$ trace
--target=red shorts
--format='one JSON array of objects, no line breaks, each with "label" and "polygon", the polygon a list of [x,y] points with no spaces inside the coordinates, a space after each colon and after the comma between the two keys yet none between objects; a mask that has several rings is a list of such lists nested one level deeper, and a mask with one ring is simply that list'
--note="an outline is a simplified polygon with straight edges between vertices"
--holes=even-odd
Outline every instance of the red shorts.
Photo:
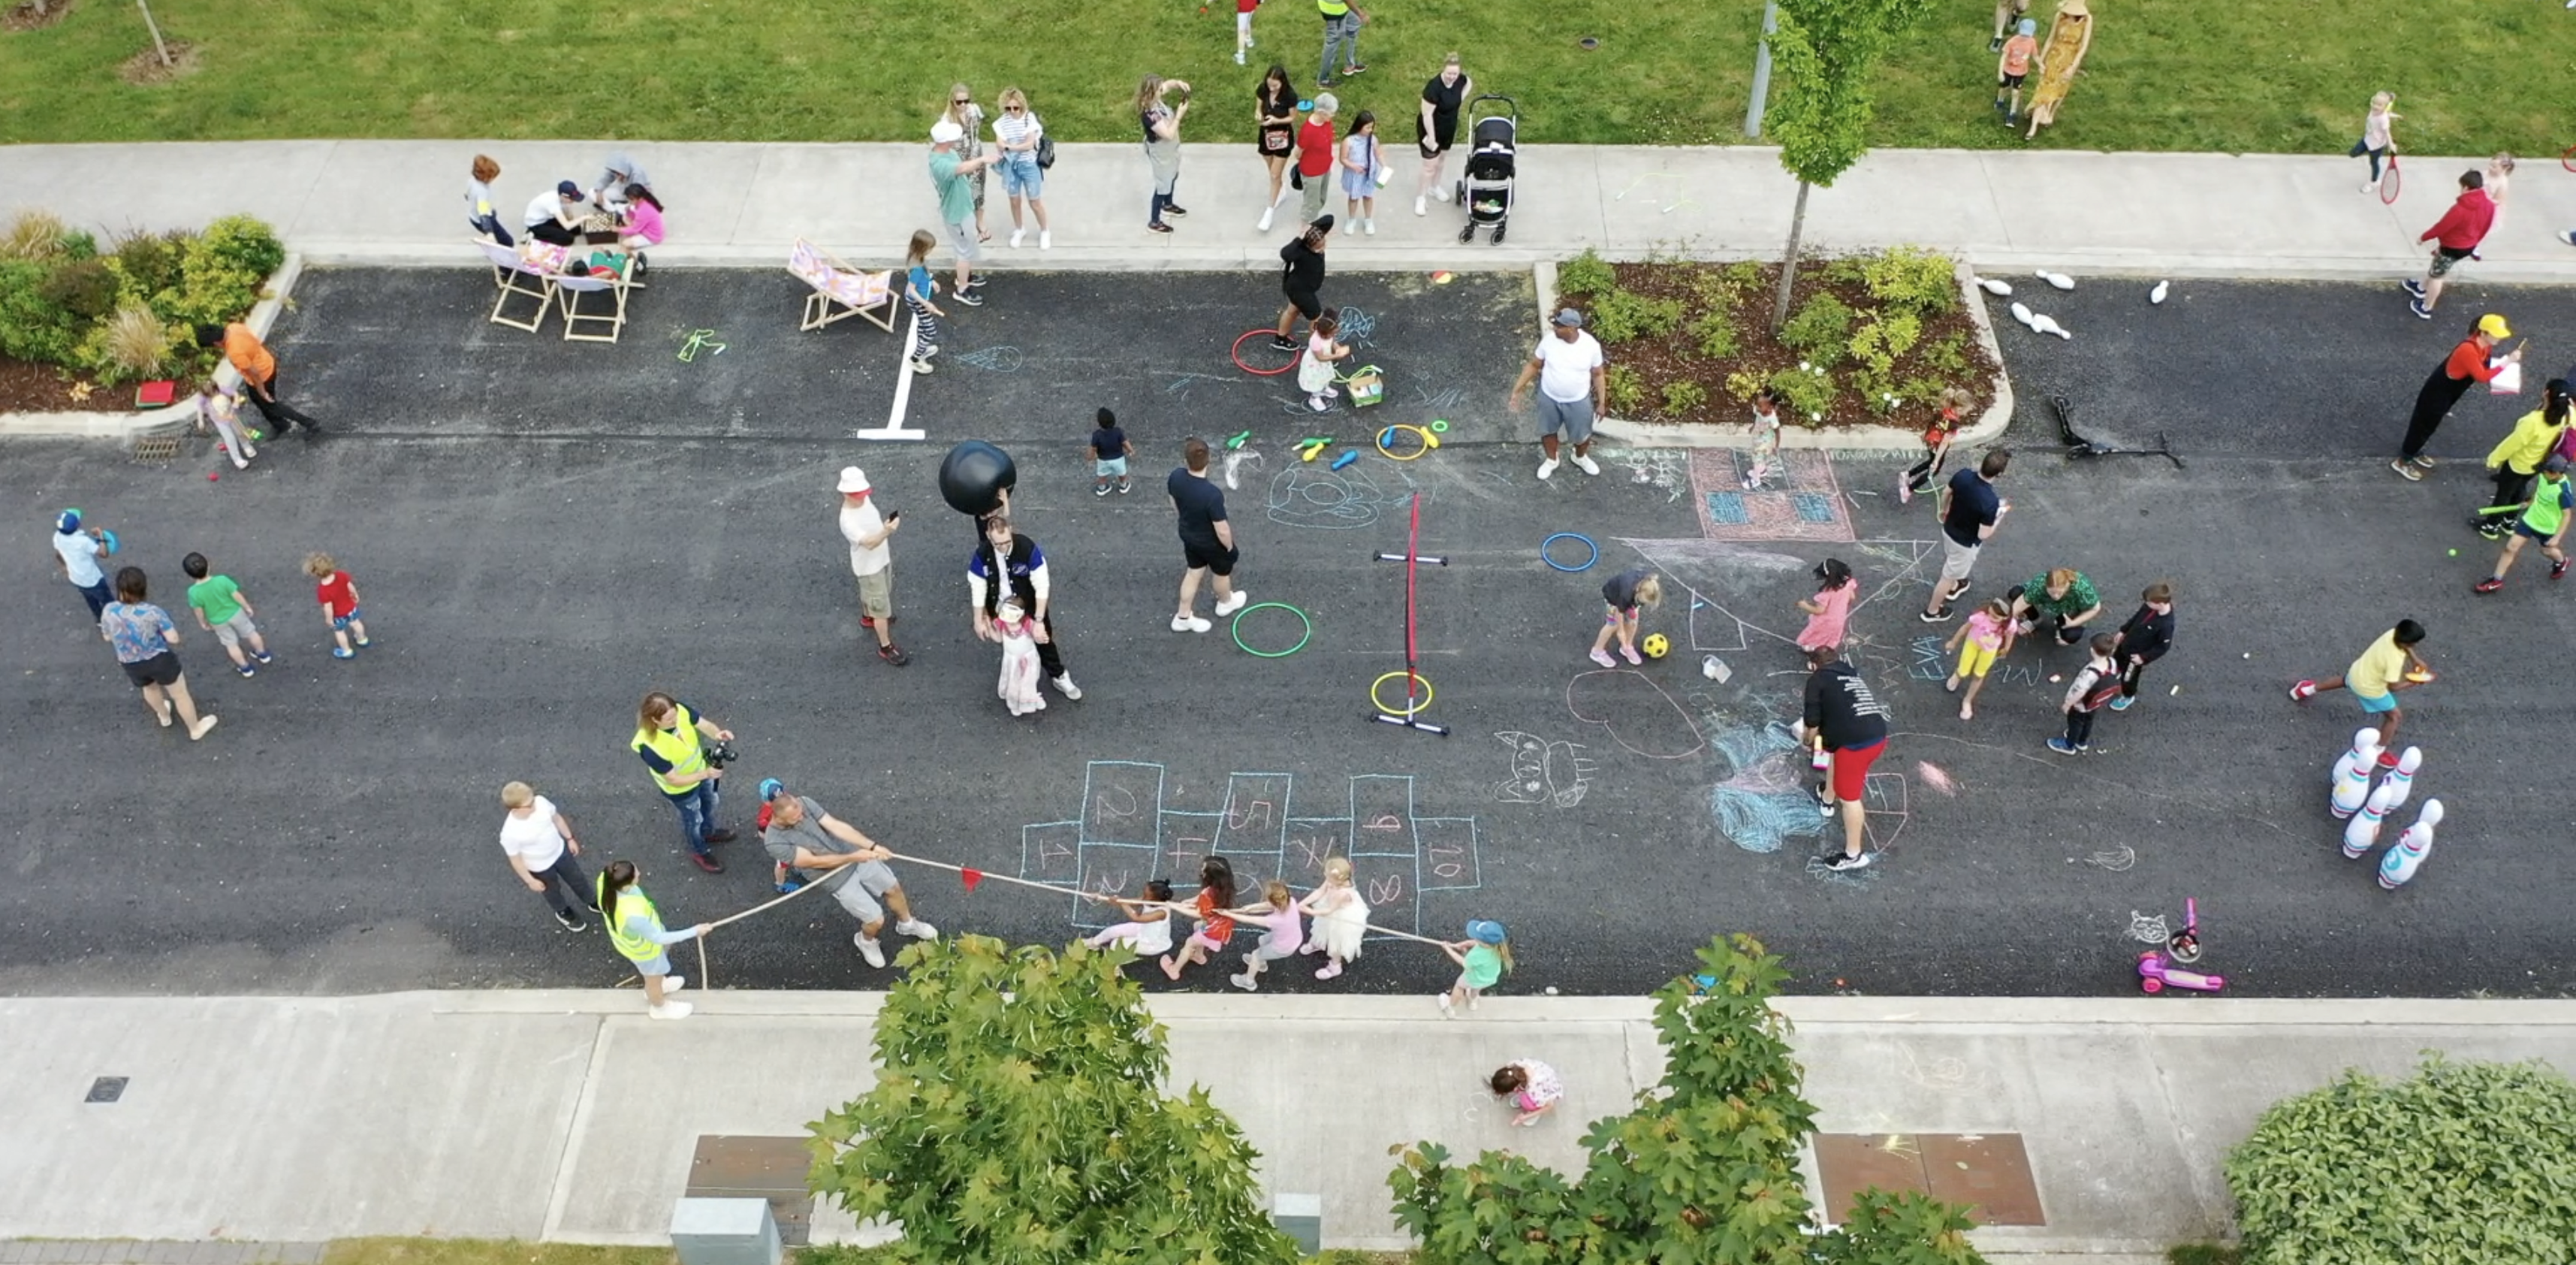
[{"label": "red shorts", "polygon": [[1865,799],[1867,776],[1872,765],[1884,749],[1885,744],[1883,740],[1864,748],[1838,750],[1831,753],[1832,763],[1831,774],[1833,797],[1838,802],[1859,802]]}]

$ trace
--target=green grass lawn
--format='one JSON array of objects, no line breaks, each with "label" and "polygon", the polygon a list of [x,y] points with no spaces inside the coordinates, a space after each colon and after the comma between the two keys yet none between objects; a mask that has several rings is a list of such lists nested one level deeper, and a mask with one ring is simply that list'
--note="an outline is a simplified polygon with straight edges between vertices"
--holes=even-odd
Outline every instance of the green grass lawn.
[{"label": "green grass lawn", "polygon": [[[1250,141],[1252,68],[1231,65],[1231,3],[1188,0],[679,0],[658,4],[509,0],[153,0],[165,33],[198,45],[203,69],[171,84],[128,86],[114,67],[150,45],[136,8],[119,0],[73,0],[70,16],[48,29],[0,33],[0,143],[331,137],[854,141],[919,137],[951,80],[967,79],[986,103],[1006,83],[1022,86],[1059,140],[1123,140],[1136,134],[1125,100],[1144,71],[1191,79],[1201,102],[1185,133],[1193,141]],[[2104,0],[2086,70],[2042,147],[2340,153],[2357,135],[2368,96],[2382,87],[2399,94],[2399,145],[2417,153],[2507,151],[2551,158],[2576,139],[2576,16],[2554,0]],[[1362,42],[1370,72],[1341,90],[1346,110],[1377,109],[1402,138],[1420,82],[1455,48],[1482,89],[1518,98],[1525,142],[1730,143],[1740,139],[1760,9],[1759,0],[1378,0]],[[2024,144],[1990,112],[1989,0],[1944,0],[1887,66],[1875,144],[2007,148]],[[1257,59],[1280,57],[1310,90],[1320,27],[1308,0],[1271,0],[1256,17]]]}]

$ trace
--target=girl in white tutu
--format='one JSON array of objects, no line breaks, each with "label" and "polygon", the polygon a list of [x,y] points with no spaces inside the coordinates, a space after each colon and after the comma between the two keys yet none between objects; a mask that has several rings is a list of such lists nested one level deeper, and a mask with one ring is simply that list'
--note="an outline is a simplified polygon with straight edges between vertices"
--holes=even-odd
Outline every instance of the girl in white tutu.
[{"label": "girl in white tutu", "polygon": [[1013,716],[1022,716],[1042,710],[1047,706],[1036,685],[1039,672],[1038,652],[1033,636],[1035,621],[1026,617],[1017,603],[1006,598],[999,606],[992,624],[1004,648],[997,691]]},{"label": "girl in white tutu", "polygon": [[1354,887],[1352,866],[1345,857],[1332,857],[1325,862],[1323,884],[1310,893],[1299,905],[1314,920],[1302,952],[1328,954],[1330,963],[1316,972],[1316,979],[1329,980],[1341,975],[1346,964],[1361,955],[1369,909]]}]

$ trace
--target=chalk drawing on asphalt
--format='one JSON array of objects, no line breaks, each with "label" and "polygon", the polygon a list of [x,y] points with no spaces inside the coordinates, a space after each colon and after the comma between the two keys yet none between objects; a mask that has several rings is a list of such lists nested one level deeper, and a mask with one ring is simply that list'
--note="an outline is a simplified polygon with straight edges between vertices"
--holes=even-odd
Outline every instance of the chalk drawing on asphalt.
[{"label": "chalk drawing on asphalt", "polygon": [[1548,804],[1562,809],[1579,805],[1589,790],[1596,767],[1593,761],[1581,754],[1584,749],[1580,744],[1549,739],[1518,731],[1504,731],[1494,736],[1512,751],[1507,776],[1495,785],[1495,798],[1503,803]]}]

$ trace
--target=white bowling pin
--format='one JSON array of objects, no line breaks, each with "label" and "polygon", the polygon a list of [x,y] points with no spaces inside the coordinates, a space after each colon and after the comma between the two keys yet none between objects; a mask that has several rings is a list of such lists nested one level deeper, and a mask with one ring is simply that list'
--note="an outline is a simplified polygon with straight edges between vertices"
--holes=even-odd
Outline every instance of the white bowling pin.
[{"label": "white bowling pin", "polygon": [[2375,760],[2382,733],[2375,727],[2365,727],[2356,731],[2351,749],[2338,759],[2331,771],[2329,781],[2330,788],[2340,784],[2347,771],[2355,764]]},{"label": "white bowling pin", "polygon": [[2357,859],[2375,847],[2383,818],[2391,806],[2394,790],[2389,782],[2383,781],[2369,796],[2360,812],[2350,819],[2344,832],[2343,853],[2347,859]]},{"label": "white bowling pin", "polygon": [[2010,305],[2009,310],[2014,319],[2027,327],[2031,325],[2033,318],[2030,309],[2021,302],[2017,301]]},{"label": "white bowling pin", "polygon": [[1999,297],[2010,297],[2014,289],[2007,283],[1998,279],[1984,278],[1977,278],[1976,283],[1987,292]]},{"label": "white bowling pin", "polygon": [[2149,294],[2151,304],[2160,305],[2167,299],[2169,291],[2169,282],[2159,281]]},{"label": "white bowling pin", "polygon": [[2386,808],[2392,813],[2406,803],[2411,791],[2411,784],[2422,762],[2422,754],[2419,747],[2410,746],[2401,755],[2397,766],[2382,782],[2382,788],[2394,790]]},{"label": "white bowling pin", "polygon": [[2335,788],[2330,799],[2330,810],[2337,820],[2348,820],[2363,806],[2371,792],[2371,779],[2379,752],[2375,747],[2369,761],[2359,763],[2348,769]]},{"label": "white bowling pin", "polygon": [[2385,854],[2379,867],[2378,882],[2384,889],[2393,890],[2411,880],[2427,858],[2434,839],[2434,831],[2443,814],[2441,802],[2435,798],[2426,800],[2416,822],[2403,833],[2395,846]]},{"label": "white bowling pin", "polygon": [[2043,272],[2038,275],[2051,286],[2062,291],[2070,291],[2075,287],[2072,279],[2062,274]]}]

